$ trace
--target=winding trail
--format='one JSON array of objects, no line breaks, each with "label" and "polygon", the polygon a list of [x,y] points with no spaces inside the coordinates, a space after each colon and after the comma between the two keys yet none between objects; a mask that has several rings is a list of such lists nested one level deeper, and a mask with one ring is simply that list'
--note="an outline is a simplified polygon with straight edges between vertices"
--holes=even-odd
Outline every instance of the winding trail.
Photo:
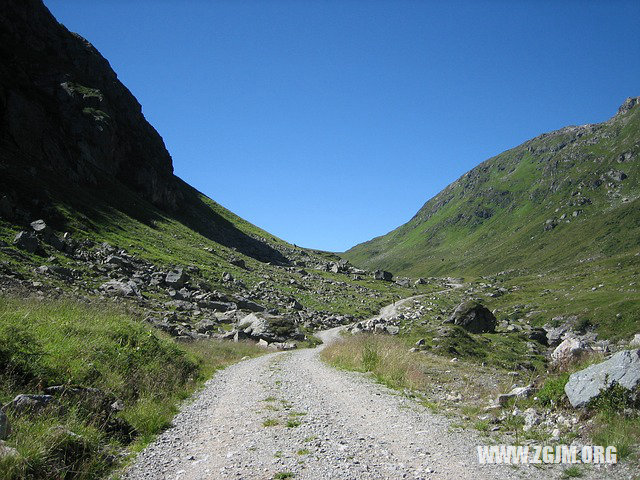
[{"label": "winding trail", "polygon": [[[123,478],[131,480],[152,479],[196,480],[213,479],[273,479],[277,474],[294,473],[296,479],[485,479],[540,478],[540,470],[532,466],[478,465],[476,446],[487,442],[469,430],[461,433],[450,428],[450,420],[373,381],[365,375],[335,370],[318,359],[323,346],[337,340],[341,327],[319,333],[325,344],[315,349],[270,354],[233,365],[215,375],[174,420],[173,426],[141,453]],[[412,297],[381,309],[379,317],[393,316],[399,306],[417,297]]]}]

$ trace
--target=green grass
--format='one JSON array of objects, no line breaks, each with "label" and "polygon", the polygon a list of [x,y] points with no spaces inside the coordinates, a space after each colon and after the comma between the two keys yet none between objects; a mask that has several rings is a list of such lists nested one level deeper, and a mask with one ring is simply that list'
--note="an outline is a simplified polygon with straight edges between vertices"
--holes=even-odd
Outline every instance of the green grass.
[{"label": "green grass", "polygon": [[279,472],[274,475],[273,479],[276,480],[284,480],[291,479],[295,477],[295,474],[291,472]]},{"label": "green grass", "polygon": [[273,418],[270,418],[263,421],[263,427],[271,427],[279,425],[279,421],[278,420]]},{"label": "green grass", "polygon": [[564,391],[564,388],[569,379],[570,374],[566,372],[556,376],[551,376],[547,378],[536,395],[538,397],[540,405],[547,407],[562,404],[566,398],[566,395]]},{"label": "green grass", "polygon": [[[18,393],[41,393],[47,386],[64,385],[97,388],[109,398],[122,400],[125,409],[114,417],[105,417],[94,403],[78,398],[70,397],[59,399],[52,408],[37,416],[8,412],[13,431],[6,443],[19,451],[21,457],[3,460],[2,470],[7,472],[5,479],[32,478],[98,478],[113,468],[117,452],[130,443],[132,450],[139,450],[169,425],[181,401],[185,399],[215,371],[244,357],[260,354],[262,350],[253,345],[208,341],[178,344],[125,312],[107,304],[85,305],[71,301],[48,301],[0,297],[0,402],[7,403]],[[108,426],[115,419],[127,428],[114,431]]]},{"label": "green grass", "polygon": [[584,476],[582,471],[579,467],[575,466],[571,466],[566,468],[563,472],[563,478],[576,478]]}]

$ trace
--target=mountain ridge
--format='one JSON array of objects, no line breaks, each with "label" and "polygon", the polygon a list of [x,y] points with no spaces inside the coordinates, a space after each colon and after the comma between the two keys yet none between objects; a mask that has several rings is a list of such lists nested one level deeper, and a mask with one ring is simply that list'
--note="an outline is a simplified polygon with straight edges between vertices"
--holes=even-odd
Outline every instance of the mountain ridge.
[{"label": "mountain ridge", "polygon": [[[559,202],[559,193],[571,194],[575,201],[568,201],[562,208],[583,206],[577,204],[584,201],[585,208],[575,208],[576,216],[594,208],[588,195],[598,198],[595,206],[604,208],[604,200],[597,190],[603,184],[610,191],[609,205],[628,193],[627,202],[632,203],[638,191],[637,165],[638,149],[638,97],[628,97],[614,116],[602,123],[569,126],[537,136],[486,160],[461,176],[424,204],[409,221],[388,233],[353,247],[342,255],[361,267],[390,269],[393,273],[420,275],[474,272],[488,273],[497,269],[484,270],[480,260],[470,269],[459,259],[450,258],[462,254],[454,245],[450,251],[434,238],[440,235],[442,239],[455,230],[464,230],[464,234],[472,234],[497,214],[507,223],[513,223],[525,229],[525,223],[509,216],[531,201],[539,203],[541,208],[530,205],[526,215],[547,213],[551,231],[560,223],[552,218],[555,213],[542,205],[547,197]],[[445,258],[438,265],[434,260],[421,262],[408,260],[408,249],[424,257],[427,251],[442,252]],[[583,195],[575,189],[571,192],[564,192],[572,186],[590,193]],[[453,242],[469,248],[458,238],[452,238]],[[445,213],[453,204],[455,212]],[[441,216],[445,216],[441,222],[433,217]],[[527,199],[521,194],[526,192],[531,198]],[[491,232],[483,232],[488,236],[495,237]],[[531,186],[540,187],[536,193]],[[616,137],[621,145],[614,145]],[[595,166],[587,168],[590,161]],[[626,128],[626,133],[617,132]]]}]

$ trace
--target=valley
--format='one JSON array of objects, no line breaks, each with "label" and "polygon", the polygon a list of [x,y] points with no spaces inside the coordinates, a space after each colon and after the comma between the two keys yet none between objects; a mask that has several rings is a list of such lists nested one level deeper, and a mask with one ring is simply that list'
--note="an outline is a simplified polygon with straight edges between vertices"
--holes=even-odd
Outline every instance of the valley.
[{"label": "valley", "polygon": [[[173,160],[162,138],[142,113],[142,107],[94,45],[57,21],[41,0],[9,0],[0,12],[0,179],[0,479],[313,479],[604,478],[637,479],[640,455],[640,97],[628,97],[609,120],[547,132],[483,162],[427,201],[409,222],[386,234],[338,253],[299,247],[241,218],[174,174]],[[477,446],[570,447],[612,446],[617,450],[617,464],[483,465],[478,458]]]}]

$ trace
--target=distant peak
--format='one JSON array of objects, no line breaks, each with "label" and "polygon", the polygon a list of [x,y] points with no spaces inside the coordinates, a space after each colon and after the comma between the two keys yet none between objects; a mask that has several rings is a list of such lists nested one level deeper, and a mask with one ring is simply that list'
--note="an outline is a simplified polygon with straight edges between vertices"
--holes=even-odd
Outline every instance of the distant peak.
[{"label": "distant peak", "polygon": [[628,97],[624,102],[619,108],[618,110],[618,114],[622,114],[626,113],[631,110],[634,106],[640,103],[640,97]]}]

